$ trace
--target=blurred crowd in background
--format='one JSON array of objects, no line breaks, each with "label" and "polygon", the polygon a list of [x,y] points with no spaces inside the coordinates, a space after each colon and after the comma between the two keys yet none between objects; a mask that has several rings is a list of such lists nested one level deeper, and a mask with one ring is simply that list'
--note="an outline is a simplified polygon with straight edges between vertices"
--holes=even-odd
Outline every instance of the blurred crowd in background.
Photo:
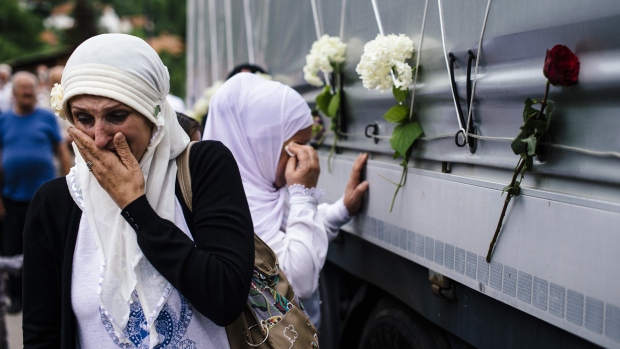
[{"label": "blurred crowd in background", "polygon": [[[22,231],[29,200],[41,183],[56,177],[65,175],[74,163],[74,156],[70,138],[67,132],[68,122],[55,116],[51,107],[50,92],[56,83],[60,84],[64,65],[75,48],[88,38],[103,33],[126,33],[143,38],[153,47],[169,70],[171,78],[171,94],[167,98],[176,111],[183,113],[188,109],[184,104],[185,86],[185,59],[186,3],[167,0],[139,0],[135,1],[111,0],[45,0],[2,0],[0,4],[0,143],[2,158],[0,182],[0,252],[4,259],[22,255],[21,243],[12,243],[21,240],[21,235],[9,231]],[[9,275],[5,273],[2,280],[9,279],[4,296],[0,295],[0,302],[8,313],[14,314],[21,311],[21,280],[19,275]],[[185,123],[196,129],[197,122],[185,119]],[[36,116],[21,119],[15,116]],[[17,129],[21,136],[13,137]],[[33,170],[44,167],[46,171]],[[186,116],[179,115],[180,120]]]}]

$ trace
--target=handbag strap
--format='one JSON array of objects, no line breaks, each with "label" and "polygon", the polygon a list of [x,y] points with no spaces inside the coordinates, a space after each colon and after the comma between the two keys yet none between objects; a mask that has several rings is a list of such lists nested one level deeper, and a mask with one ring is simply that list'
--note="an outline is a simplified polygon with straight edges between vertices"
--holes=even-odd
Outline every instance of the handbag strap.
[{"label": "handbag strap", "polygon": [[191,179],[191,175],[189,165],[190,151],[193,144],[197,143],[197,141],[191,141],[183,152],[177,156],[176,161],[178,169],[177,172],[177,176],[181,190],[184,200],[190,211],[192,211],[192,200]]},{"label": "handbag strap", "polygon": [[[254,250],[255,258],[254,263],[256,268],[268,275],[279,275],[280,279],[276,287],[276,291],[283,295],[297,306],[295,299],[295,295],[293,290],[284,274],[279,269],[277,256],[271,248],[254,233],[255,252]],[[250,344],[251,339],[250,328],[248,321],[248,316],[255,323],[259,323],[247,304],[246,306],[236,321],[226,327],[227,335],[230,347],[235,349],[259,346],[256,344]],[[188,144],[186,148],[176,159],[178,169],[177,176],[184,200],[190,211],[192,211],[192,199],[191,176],[189,162],[191,146],[197,141],[193,141]],[[267,340],[268,332],[266,335],[261,344]]]},{"label": "handbag strap", "polygon": [[[188,144],[186,148],[176,159],[178,169],[177,172],[177,176],[184,200],[190,211],[192,211],[192,197],[191,176],[189,164],[190,152],[192,145],[197,141],[193,141]],[[262,272],[268,275],[274,275],[278,274],[277,257],[271,248],[254,233],[255,253],[255,266]]]}]

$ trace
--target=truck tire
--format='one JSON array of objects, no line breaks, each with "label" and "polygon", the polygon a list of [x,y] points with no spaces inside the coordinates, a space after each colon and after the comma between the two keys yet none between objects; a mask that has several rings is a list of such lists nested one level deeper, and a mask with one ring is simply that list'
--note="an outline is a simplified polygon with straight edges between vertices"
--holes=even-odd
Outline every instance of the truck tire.
[{"label": "truck tire", "polygon": [[359,349],[407,349],[414,348],[418,349],[435,348],[451,348],[450,342],[444,332],[439,328],[408,308],[403,304],[390,297],[384,297],[379,301],[370,315],[364,327],[362,337],[359,343]]}]

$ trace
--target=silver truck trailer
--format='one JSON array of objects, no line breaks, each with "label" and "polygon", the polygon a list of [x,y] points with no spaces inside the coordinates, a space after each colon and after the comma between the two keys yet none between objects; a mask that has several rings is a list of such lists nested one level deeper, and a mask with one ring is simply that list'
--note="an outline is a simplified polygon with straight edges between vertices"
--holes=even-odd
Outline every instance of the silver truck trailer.
[{"label": "silver truck trailer", "polygon": [[[305,83],[302,71],[307,53],[319,34],[338,36],[348,45],[344,69],[341,135],[328,172],[327,159],[335,135],[330,132],[318,148],[322,161],[320,185],[325,191],[325,200],[334,201],[342,195],[354,157],[362,151],[371,154],[364,175],[371,182],[362,212],[343,228],[339,238],[331,244],[321,283],[323,317],[321,347],[335,348],[478,347],[482,348],[597,347],[620,348],[620,3],[616,0],[375,0],[188,0],[188,62],[187,98],[189,105],[200,98],[205,88],[224,78],[236,64],[251,62],[266,68],[273,78],[296,88],[312,105],[320,90]],[[421,53],[419,75],[415,87],[415,114],[425,133],[416,143],[409,162],[406,184],[398,193],[391,213],[390,204],[403,168],[392,157],[389,139],[394,127],[381,116],[396,103],[391,93],[365,90],[355,70],[365,44],[379,34],[407,34]],[[546,141],[547,157],[537,159],[521,184],[521,194],[510,202],[491,262],[485,259],[504,201],[502,190],[510,181],[518,158],[509,147],[523,121],[523,104],[526,97],[542,99],[546,78],[541,74],[546,51],[557,44],[566,45],[578,55],[581,65],[578,85],[568,88],[551,87],[549,98],[557,103]],[[456,146],[455,135],[461,128],[454,102],[460,102],[467,115],[467,69],[475,83],[470,132],[476,148]]]}]

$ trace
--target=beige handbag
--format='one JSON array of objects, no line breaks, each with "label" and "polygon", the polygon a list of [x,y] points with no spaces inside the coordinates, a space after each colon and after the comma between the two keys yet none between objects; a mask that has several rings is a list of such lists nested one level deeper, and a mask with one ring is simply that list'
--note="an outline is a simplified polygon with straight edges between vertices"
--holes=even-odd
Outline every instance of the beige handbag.
[{"label": "beige handbag", "polygon": [[[293,289],[279,266],[277,257],[270,247],[254,233],[255,251],[254,272],[248,298],[244,310],[237,320],[226,328],[228,338],[231,349],[251,348],[271,348],[275,349],[286,348],[318,348],[318,332],[308,317]],[[177,176],[184,199],[191,212],[192,202],[191,180],[189,166],[189,155],[191,146],[197,142],[190,142],[185,151],[177,157],[177,163],[178,169]]]}]

